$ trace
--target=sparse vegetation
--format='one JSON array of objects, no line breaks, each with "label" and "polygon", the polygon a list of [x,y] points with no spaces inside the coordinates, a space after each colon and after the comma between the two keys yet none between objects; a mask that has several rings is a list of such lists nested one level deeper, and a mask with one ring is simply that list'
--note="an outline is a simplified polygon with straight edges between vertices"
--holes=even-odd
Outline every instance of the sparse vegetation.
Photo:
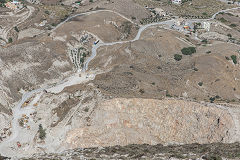
[{"label": "sparse vegetation", "polygon": [[136,17],[132,16],[132,18],[131,16],[132,20],[136,20]]},{"label": "sparse vegetation", "polygon": [[230,16],[235,16],[231,13],[225,13]]},{"label": "sparse vegetation", "polygon": [[24,121],[21,117],[18,121],[19,122],[19,126],[23,127],[24,123]]},{"label": "sparse vegetation", "polygon": [[[68,21],[66,26],[62,25],[59,29],[54,30],[57,36],[61,36],[67,34],[67,38],[63,38],[65,42],[53,39],[54,34],[46,32],[40,35],[36,38],[26,38],[22,40],[21,47],[17,51],[20,53],[25,53],[27,46],[23,43],[33,40],[33,48],[27,50],[32,55],[18,54],[13,53],[8,55],[4,50],[3,59],[11,59],[10,65],[9,69],[14,69],[14,63],[19,60],[26,60],[27,63],[38,60],[42,63],[38,70],[35,71],[30,65],[31,70],[27,70],[28,65],[24,65],[24,70],[20,68],[18,72],[14,77],[12,81],[19,80],[22,84],[14,85],[6,83],[6,85],[15,87],[14,92],[17,87],[19,91],[34,89],[37,86],[27,81],[27,87],[21,86],[25,84],[22,79],[26,73],[27,78],[36,77],[36,82],[42,83],[38,78],[43,79],[47,79],[49,83],[56,82],[57,88],[64,84],[57,82],[63,79],[71,80],[70,73],[73,73],[72,65],[80,71],[81,67],[89,54],[88,50],[94,47],[92,56],[89,60],[89,72],[87,72],[86,77],[79,73],[77,77],[80,77],[84,84],[80,84],[82,81],[72,84],[72,81],[66,82],[69,86],[64,88],[59,94],[47,93],[47,96],[43,96],[39,99],[37,108],[46,106],[48,102],[56,103],[56,107],[52,104],[50,114],[55,115],[49,120],[45,120],[48,116],[42,116],[41,124],[35,128],[38,130],[36,137],[38,141],[47,139],[46,144],[54,138],[49,134],[56,131],[53,127],[64,125],[71,127],[73,124],[80,123],[85,125],[89,125],[93,128],[97,126],[99,130],[101,129],[98,125],[99,119],[93,119],[95,115],[90,115],[95,109],[96,103],[100,102],[105,99],[110,100],[116,97],[142,99],[140,98],[159,100],[166,96],[175,98],[168,98],[166,101],[172,100],[177,102],[177,113],[182,108],[178,100],[184,101],[183,107],[188,103],[193,103],[188,100],[196,101],[195,103],[205,100],[212,103],[216,101],[224,100],[228,96],[232,99],[231,94],[233,94],[233,87],[239,88],[236,82],[229,85],[227,80],[235,78],[233,74],[228,74],[233,68],[237,70],[237,67],[233,67],[231,60],[236,64],[238,57],[230,54],[236,54],[237,47],[222,41],[218,43],[210,37],[209,42],[213,42],[212,45],[206,45],[206,47],[202,47],[202,43],[207,44],[208,40],[203,38],[202,42],[192,39],[195,35],[185,35],[179,32],[165,29],[158,25],[147,28],[141,35],[141,39],[133,42],[135,31],[139,26],[129,22],[123,23],[126,19],[122,20],[122,18],[119,20],[108,12],[104,11],[92,14],[93,18],[89,18],[88,15],[80,16],[74,18]],[[50,11],[50,16],[48,16],[42,9],[41,14],[46,17],[46,22],[45,27],[36,27],[42,29],[54,26],[59,22],[53,18],[52,22],[47,17],[53,17],[56,12]],[[132,18],[136,23],[140,22],[137,18],[147,16],[151,13],[155,13],[150,11],[144,15],[140,15],[146,11],[145,7],[142,13],[139,5],[136,10],[125,15],[137,16]],[[167,157],[188,158],[187,154],[184,155],[179,149],[173,150],[178,145],[167,148],[170,150]],[[109,4],[96,2],[87,8],[93,7],[93,12],[98,4],[100,9],[105,5],[108,10],[111,5],[116,6],[116,11],[121,11],[121,4],[119,9],[117,3],[111,1]],[[17,38],[16,32],[22,31],[27,28],[23,25],[19,25],[20,28],[15,27],[9,35],[13,36],[14,44],[21,42]],[[131,154],[134,156],[128,156],[133,159],[137,158],[141,159],[146,150],[135,151],[140,148],[132,148]],[[102,29],[102,20],[99,24],[88,23],[88,18],[92,22],[107,15],[107,20]],[[154,150],[153,147],[149,147],[146,156],[156,152],[165,152],[165,150],[158,149]],[[209,16],[212,14],[203,8],[199,8],[199,14],[203,16]],[[198,123],[203,122],[201,116],[198,115],[187,121],[192,121]],[[29,20],[25,23],[30,23],[30,27],[35,24],[39,24],[41,17],[39,21],[35,20],[33,21]],[[188,148],[187,153],[192,149],[197,150],[200,146],[194,144]],[[21,121],[19,121],[19,125],[23,125],[27,127],[34,127],[31,120],[29,126]],[[183,143],[188,140],[184,130],[179,134],[183,134]],[[32,104],[37,93],[28,98],[30,104]],[[75,15],[81,12],[85,11],[84,4],[80,10],[76,9],[77,13],[70,14]],[[199,35],[206,32],[199,23]],[[41,113],[37,112],[30,119],[33,117],[37,124],[37,119]],[[208,155],[213,151],[208,148],[200,149],[205,150]],[[118,153],[119,149],[112,149],[108,148],[111,152]],[[132,32],[134,34],[129,36],[127,41],[122,36],[126,36]],[[234,38],[239,39],[230,29],[224,35],[229,32],[233,34]],[[185,37],[186,41],[180,42],[178,37]],[[187,126],[187,132],[194,132],[191,127]],[[219,157],[213,154],[214,155],[207,158],[219,159]],[[78,40],[86,36],[87,40],[83,42]],[[223,59],[225,55],[228,55],[229,62]],[[213,121],[213,128],[219,129],[215,126],[217,121]],[[219,91],[221,86],[226,86],[223,91]],[[221,130],[217,130],[213,133],[218,133],[222,135]],[[92,74],[99,72],[97,76],[92,78]],[[122,126],[126,128],[127,118]],[[72,61],[73,65],[69,64],[69,56]],[[68,54],[64,53],[69,45]],[[188,46],[192,44],[197,46],[197,48]],[[85,120],[86,114],[89,116],[87,121]],[[174,125],[179,123],[173,119]],[[38,42],[42,45],[35,47]],[[99,41],[99,45],[92,44]],[[213,81],[218,78],[220,82]],[[220,116],[225,116],[221,111]],[[187,56],[198,52],[193,56]],[[45,92],[53,92],[47,89]],[[206,153],[200,153],[201,157]],[[37,76],[40,73],[44,73],[43,75]],[[149,115],[155,116],[155,114],[150,113]],[[124,43],[119,43],[118,41],[124,41]],[[80,111],[78,107],[81,102]],[[80,47],[79,46],[87,47],[87,49]],[[209,141],[213,142],[211,138],[210,136]],[[192,7],[197,7],[197,5],[192,5]],[[97,28],[88,26],[98,26]],[[228,64],[229,69],[225,69]],[[175,114],[174,110],[170,114]],[[80,137],[82,143],[84,139]],[[78,80],[74,77],[73,81]],[[149,100],[146,105],[151,103]],[[78,28],[75,28],[79,22]],[[205,55],[210,53],[214,53],[210,55]],[[221,73],[218,72],[221,67]],[[9,92],[9,95],[15,95]],[[214,96],[218,93],[220,96]],[[206,112],[203,110],[200,114]],[[46,37],[46,35],[51,36],[52,37]],[[90,62],[92,57],[94,60]],[[86,95],[90,97],[88,100]],[[138,118],[139,113],[136,112]],[[87,122],[95,122],[93,123],[85,123]],[[207,126],[202,128],[205,130]],[[116,35],[114,30],[117,30]],[[226,36],[221,36],[225,39]],[[41,104],[46,102],[46,105]],[[166,130],[169,130],[168,125]],[[161,148],[161,145],[156,146]],[[104,30],[106,26],[107,31]],[[186,49],[182,47],[187,46]],[[115,115],[117,111],[112,114]],[[44,124],[47,122],[51,124]],[[196,126],[203,126],[197,124]],[[220,158],[223,156],[219,154]],[[227,25],[231,24],[230,21]],[[132,117],[137,116],[129,115]],[[88,1],[85,3],[88,5]],[[117,42],[113,43],[109,44],[111,42]],[[148,145],[142,145],[145,147]],[[104,44],[106,41],[107,45]],[[123,12],[118,12],[123,14]],[[70,27],[73,23],[74,25]],[[97,53],[95,58],[95,53]],[[170,91],[169,93],[166,89]],[[124,106],[129,106],[124,104]]]},{"label": "sparse vegetation", "polygon": [[208,40],[207,39],[203,39],[202,42],[203,43],[207,44],[208,42]]},{"label": "sparse vegetation", "polygon": [[172,97],[167,89],[166,93],[166,97]]},{"label": "sparse vegetation", "polygon": [[120,27],[122,31],[126,36],[126,39],[131,33],[132,25],[133,24],[127,21],[125,21]]},{"label": "sparse vegetation", "polygon": [[221,97],[219,95],[215,95],[217,96],[211,97],[209,99],[212,104],[217,98],[219,100]]},{"label": "sparse vegetation", "polygon": [[0,0],[0,7],[4,7],[6,5],[4,5],[6,2],[6,0]]},{"label": "sparse vegetation", "polygon": [[231,38],[233,36],[231,34],[227,34],[227,36]]},{"label": "sparse vegetation", "polygon": [[86,112],[90,111],[89,110],[89,108],[87,107],[83,110]]},{"label": "sparse vegetation", "polygon": [[218,155],[207,155],[202,157],[204,158],[202,159],[209,160],[222,160],[222,158]]},{"label": "sparse vegetation", "polygon": [[47,10],[43,12],[46,13],[44,14],[50,15],[50,12]]},{"label": "sparse vegetation", "polygon": [[198,71],[198,68],[194,67],[193,71],[194,69],[194,71]]},{"label": "sparse vegetation", "polygon": [[219,19],[222,23],[226,23],[228,21],[222,17]]},{"label": "sparse vegetation", "polygon": [[[51,154],[44,154],[38,155],[40,159],[48,159],[53,156],[57,159],[62,159],[65,155],[68,156],[70,155],[73,159],[78,159],[79,156],[84,157],[85,155],[87,159],[100,159],[96,157],[109,157],[105,159],[170,159],[192,159],[215,160],[222,160],[224,156],[226,160],[227,159],[238,159],[240,156],[239,152],[240,152],[239,148],[240,144],[238,143],[233,143],[229,144],[223,143],[219,143],[203,144],[193,143],[195,144],[175,145],[167,145],[167,146],[159,144],[155,145],[143,144],[132,144],[125,146],[119,146],[119,145],[107,147],[95,148],[75,149],[69,152],[64,152],[65,154],[61,153]],[[161,155],[161,158],[158,156]]]},{"label": "sparse vegetation", "polygon": [[39,130],[38,128],[39,137],[42,141],[43,140],[46,138],[46,129],[43,129],[42,124],[39,124]]},{"label": "sparse vegetation", "polygon": [[207,16],[208,14],[205,12],[202,13],[203,16]]},{"label": "sparse vegetation", "polygon": [[145,92],[144,89],[140,89],[139,92],[142,94]]}]

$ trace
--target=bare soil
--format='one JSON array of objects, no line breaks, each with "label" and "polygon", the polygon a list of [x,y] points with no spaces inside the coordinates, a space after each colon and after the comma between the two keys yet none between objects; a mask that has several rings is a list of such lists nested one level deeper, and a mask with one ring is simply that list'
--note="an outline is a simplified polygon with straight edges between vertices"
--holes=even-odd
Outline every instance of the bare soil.
[{"label": "bare soil", "polygon": [[[70,33],[68,31],[74,32],[87,31],[97,36],[102,40],[105,42],[112,42],[121,40],[125,40],[132,39],[136,35],[137,29],[135,25],[129,22],[125,19],[114,13],[105,11],[101,11],[103,12],[94,13],[90,15],[86,16],[85,15],[79,16],[70,20],[66,23],[58,28],[56,31],[57,32],[56,36],[60,36],[67,35],[69,40],[69,35]],[[127,22],[127,27],[126,25]]]},{"label": "bare soil", "polygon": [[[181,61],[174,60],[174,54],[181,54],[181,49],[190,46],[175,37],[180,37],[185,39],[189,38],[178,33],[155,28],[156,29],[149,29],[143,33],[141,40],[131,43],[99,48],[97,57],[90,63],[90,69],[99,68],[101,69],[112,68],[110,72],[98,75],[96,77],[93,83],[106,94],[118,97],[143,97],[148,98],[152,97],[157,98],[162,98],[162,95],[174,97],[184,97],[194,99],[200,101],[208,101],[212,97],[217,97],[214,101],[234,102],[239,101],[238,96],[240,94],[239,81],[240,75],[238,72],[239,65],[234,65],[231,59],[227,60],[226,57],[230,57],[232,55],[238,55],[239,46],[222,42],[215,42],[211,45],[197,45],[197,52],[191,56],[184,55]],[[192,41],[193,45],[196,42]]]}]

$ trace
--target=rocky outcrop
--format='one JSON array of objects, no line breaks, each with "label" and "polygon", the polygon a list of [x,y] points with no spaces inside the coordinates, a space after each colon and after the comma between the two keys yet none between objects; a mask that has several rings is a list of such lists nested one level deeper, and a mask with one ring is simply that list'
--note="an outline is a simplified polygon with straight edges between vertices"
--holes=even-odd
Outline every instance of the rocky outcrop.
[{"label": "rocky outcrop", "polygon": [[219,40],[226,41],[228,40],[228,36],[221,34],[220,34],[216,32],[207,32],[205,33],[200,35],[199,37],[203,39]]},{"label": "rocky outcrop", "polygon": [[56,43],[39,43],[34,41],[32,42],[28,42],[11,46],[7,48],[0,48],[0,85],[0,105],[8,109],[12,108],[17,101],[21,98],[21,90],[31,90],[34,88],[38,88],[39,85],[42,85],[57,82],[65,76],[63,75],[68,75],[71,73],[72,69],[71,63],[68,58],[65,54],[64,46],[58,47],[56,52]]},{"label": "rocky outcrop", "polygon": [[198,143],[229,142],[231,141],[235,134],[234,129],[235,128],[233,118],[227,109],[214,106],[207,106],[202,104],[180,100],[167,99],[165,100],[143,99],[123,99],[119,98],[117,99],[107,100],[99,105],[89,120],[90,122],[89,126],[72,130],[67,135],[66,142],[71,148],[82,147],[82,148],[91,147],[120,145],[137,144],[143,144],[145,143],[153,145],[161,143],[162,144],[175,144]]},{"label": "rocky outcrop", "polygon": [[118,146],[99,148],[91,148],[68,150],[61,153],[55,154],[37,154],[30,158],[31,160],[36,159],[53,159],[57,160],[64,159],[155,159],[168,160],[187,159],[210,160],[234,159],[239,159],[240,147],[240,143],[229,144],[215,143],[213,144],[206,144],[202,145],[198,144],[180,145],[178,146],[175,145],[171,146],[164,146],[160,144],[152,146],[147,144],[139,145]]}]

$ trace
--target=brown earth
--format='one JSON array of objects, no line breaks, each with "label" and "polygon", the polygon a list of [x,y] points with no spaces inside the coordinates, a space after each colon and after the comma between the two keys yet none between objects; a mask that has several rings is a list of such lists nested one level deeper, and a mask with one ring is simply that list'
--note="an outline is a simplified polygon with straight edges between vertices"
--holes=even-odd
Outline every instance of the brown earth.
[{"label": "brown earth", "polygon": [[221,13],[216,16],[216,19],[220,22],[228,26],[228,28],[224,27],[218,27],[215,29],[216,27],[213,26],[212,28],[214,29],[219,33],[227,35],[231,35],[230,39],[231,38],[232,38],[236,39],[239,43],[240,41],[240,26],[239,19],[240,21],[239,15],[240,17],[240,12],[239,10],[235,10],[230,12],[225,13]]},{"label": "brown earth", "polygon": [[[68,31],[74,32],[87,31],[97,36],[102,40],[105,42],[112,42],[122,40],[133,39],[137,31],[137,29],[135,25],[129,22],[125,19],[114,13],[105,11],[101,11],[103,12],[94,13],[87,16],[83,15],[84,16],[79,16],[70,20],[66,23],[58,28],[55,32],[58,33],[54,36],[58,36],[67,35],[69,39],[69,34]],[[129,33],[126,35],[127,31]]]},{"label": "brown earth", "polygon": [[218,11],[229,8],[236,7],[236,5],[230,5],[220,1],[216,0],[196,0],[188,1],[181,5],[169,4],[169,1],[163,0],[158,1],[144,0],[134,0],[134,2],[139,4],[143,6],[154,7],[154,8],[159,7],[163,9],[167,12],[173,15],[177,16],[188,17],[188,18],[192,17],[197,18],[195,17],[202,18],[207,18],[211,16]]},{"label": "brown earth", "polygon": [[233,65],[232,60],[228,60],[224,57],[229,57],[232,55],[238,55],[239,46],[222,42],[214,42],[210,45],[197,45],[197,53],[190,56],[183,55],[182,61],[174,61],[174,54],[181,54],[181,48],[190,46],[184,42],[179,40],[179,36],[187,41],[188,38],[178,33],[159,29],[155,28],[156,29],[149,29],[143,33],[141,40],[127,44],[102,47],[98,49],[98,54],[94,60],[90,63],[90,68],[93,69],[98,68],[103,69],[112,68],[111,71],[103,74],[97,75],[93,83],[105,94],[117,97],[135,97],[156,98],[160,98],[164,95],[178,97],[186,97],[200,101],[204,100],[208,102],[211,97],[218,97],[214,100],[229,102],[230,101],[238,101],[240,92],[239,81],[238,65]]},{"label": "brown earth", "polygon": [[[43,43],[41,40],[28,42],[23,42],[22,44],[14,45],[10,47],[6,48],[0,48],[0,59],[2,62],[0,74],[1,75],[0,82],[3,83],[3,92],[0,93],[4,96],[6,93],[8,96],[4,98],[11,104],[19,100],[21,97],[20,89],[29,90],[36,88],[41,85],[49,81],[53,82],[60,79],[64,77],[72,71],[72,65],[70,61],[65,52],[65,49],[61,42],[56,42],[52,41],[48,43],[46,38]],[[6,106],[7,108],[11,108],[11,106]]]},{"label": "brown earth", "polygon": [[132,19],[139,23],[141,19],[146,18],[151,15],[150,14],[149,11],[147,11],[144,7],[134,2],[134,0],[109,0],[111,1],[105,0],[99,0],[92,3],[80,7],[75,11],[78,12],[84,12],[95,9],[107,9],[115,11],[129,18],[130,19],[135,18],[137,19]]}]

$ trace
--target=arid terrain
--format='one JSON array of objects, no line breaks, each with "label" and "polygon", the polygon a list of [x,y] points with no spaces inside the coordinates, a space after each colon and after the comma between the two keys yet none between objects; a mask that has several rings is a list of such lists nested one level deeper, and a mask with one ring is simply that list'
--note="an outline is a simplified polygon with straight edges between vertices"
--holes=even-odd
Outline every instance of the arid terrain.
[{"label": "arid terrain", "polygon": [[29,0],[20,3],[10,2],[10,7],[4,2],[0,9],[0,159],[5,157],[20,159],[169,159],[239,159],[240,125],[240,74],[239,69],[240,40],[239,25],[240,5],[214,0],[200,0],[184,1],[178,5],[174,1],[160,0],[84,0],[80,1],[72,0]]}]

